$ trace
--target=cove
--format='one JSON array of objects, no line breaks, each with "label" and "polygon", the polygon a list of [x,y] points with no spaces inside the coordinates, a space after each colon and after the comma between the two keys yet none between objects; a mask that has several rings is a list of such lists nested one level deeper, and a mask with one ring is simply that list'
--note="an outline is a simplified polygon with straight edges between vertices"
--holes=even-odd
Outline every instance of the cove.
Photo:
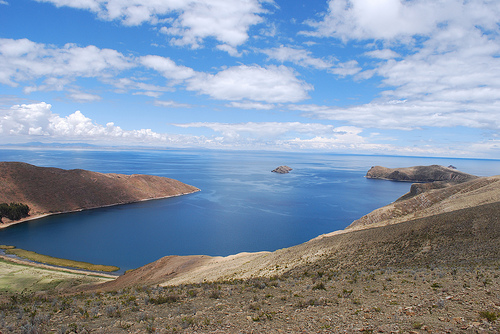
[{"label": "cove", "polygon": [[[409,190],[410,183],[364,179],[367,170],[374,165],[393,167],[436,164],[457,166],[461,171],[484,176],[495,175],[500,168],[500,161],[494,160],[457,159],[266,152],[237,152],[182,150],[103,151],[85,150],[33,150],[0,150],[1,161],[21,161],[41,166],[69,169],[80,168],[100,172],[149,174],[170,177],[200,188],[201,192],[184,196],[50,216],[0,230],[0,244],[9,244],[43,254],[80,261],[119,266],[122,271],[139,267],[167,255],[189,255],[202,254],[214,256],[225,256],[242,252],[270,251],[299,244],[322,234],[344,228],[359,217],[398,198]],[[283,175],[269,172],[280,165],[289,165],[294,171]]]}]

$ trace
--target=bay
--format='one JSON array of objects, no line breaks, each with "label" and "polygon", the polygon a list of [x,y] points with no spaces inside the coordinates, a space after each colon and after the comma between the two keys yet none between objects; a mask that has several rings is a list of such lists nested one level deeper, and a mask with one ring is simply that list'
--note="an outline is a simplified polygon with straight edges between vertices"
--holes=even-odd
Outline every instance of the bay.
[{"label": "bay", "polygon": [[[0,230],[0,244],[7,244],[53,256],[101,264],[118,265],[122,271],[138,267],[168,255],[187,255],[202,254],[214,256],[225,256],[242,252],[270,251],[299,244],[322,234],[345,228],[354,220],[377,208],[390,203],[409,190],[410,183],[365,179],[364,175],[371,166],[403,167],[435,164],[456,166],[461,171],[483,176],[500,174],[500,160],[380,156],[341,155],[322,153],[253,152],[194,150],[76,150],[25,149],[1,149],[0,161],[20,161],[42,166],[69,169],[79,168],[104,173],[149,174],[173,178],[200,188],[201,192],[184,196],[51,216]],[[279,165],[287,165],[294,169],[290,174],[278,174],[269,172]]]}]

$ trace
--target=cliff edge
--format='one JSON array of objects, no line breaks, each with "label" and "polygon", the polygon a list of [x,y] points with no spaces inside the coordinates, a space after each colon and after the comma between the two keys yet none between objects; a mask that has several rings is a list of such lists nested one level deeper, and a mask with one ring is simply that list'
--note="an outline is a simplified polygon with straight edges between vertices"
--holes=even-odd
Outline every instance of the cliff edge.
[{"label": "cliff edge", "polygon": [[19,162],[0,162],[0,203],[9,203],[13,202],[27,204],[31,209],[30,213],[31,217],[54,213],[68,212],[147,200],[171,197],[196,192],[200,189],[170,178],[147,175],[136,175],[106,174],[79,169],[67,170],[57,168],[39,167],[30,164]]}]

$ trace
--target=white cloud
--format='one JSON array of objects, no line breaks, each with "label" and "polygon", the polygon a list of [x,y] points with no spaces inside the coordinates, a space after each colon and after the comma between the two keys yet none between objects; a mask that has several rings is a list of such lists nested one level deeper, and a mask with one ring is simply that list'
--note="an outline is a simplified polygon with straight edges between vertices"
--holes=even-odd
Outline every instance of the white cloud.
[{"label": "white cloud", "polygon": [[82,102],[92,102],[101,100],[101,98],[99,95],[82,92],[78,90],[70,90],[69,94],[68,94],[71,99],[75,101]]},{"label": "white cloud", "polygon": [[276,108],[276,104],[270,104],[255,102],[243,101],[245,102],[232,102],[226,105],[227,107],[243,109],[252,110],[250,109],[257,110],[271,110]]},{"label": "white cloud", "polygon": [[157,106],[169,108],[190,108],[193,107],[189,104],[179,103],[171,100],[169,101],[157,100],[153,103]]},{"label": "white cloud", "polygon": [[335,127],[329,124],[289,122],[253,122],[229,124],[225,123],[197,123],[175,124],[175,126],[186,129],[206,128],[215,131],[214,136],[202,136],[159,133],[149,129],[125,130],[111,122],[104,125],[98,124],[79,111],[63,117],[51,111],[51,104],[42,103],[15,105],[8,109],[0,109],[0,137],[3,143],[33,140],[55,142],[85,142],[106,145],[126,145],[218,148],[231,149],[307,150],[322,150],[354,153],[369,153],[375,151],[380,153],[449,156],[489,156],[499,150],[500,144],[498,140],[470,143],[465,147],[458,145],[454,147],[444,147],[427,145],[411,146],[397,146],[393,144],[373,143],[371,135],[363,136],[363,128],[348,126]]},{"label": "white cloud", "polygon": [[[308,116],[332,120],[343,120],[358,126],[400,129],[413,129],[426,126],[439,127],[460,126],[500,130],[500,117],[497,111],[500,104],[500,6],[497,2],[485,0],[472,1],[446,0],[441,1],[421,0],[408,1],[396,0],[330,0],[328,11],[321,20],[307,22],[316,30],[303,33],[321,37],[332,37],[348,41],[355,41],[354,45],[366,48],[374,39],[382,41],[383,49],[364,52],[364,56],[381,60],[373,67],[357,73],[357,80],[367,79],[376,75],[382,78],[382,88],[386,87],[375,100],[369,103],[344,107],[319,106],[315,105],[295,106],[290,108],[305,111]],[[346,74],[356,74],[360,64],[354,63],[344,69]],[[398,52],[393,51],[391,47],[397,47]]]},{"label": "white cloud", "polygon": [[[412,1],[392,0],[330,0],[328,4],[328,11],[321,21],[311,21],[306,22],[316,30],[303,33],[315,36],[328,36],[335,37],[345,40],[356,39],[360,40],[365,39],[403,40],[414,35],[427,35],[441,23],[446,23],[463,5],[463,1],[453,0],[445,0],[437,2],[433,0],[416,0]],[[476,2],[470,2],[471,7],[476,5]]]},{"label": "white cloud", "polygon": [[150,145],[148,144],[161,145],[176,145],[180,146],[197,144],[198,138],[194,136],[171,135],[156,133],[150,129],[130,130],[124,130],[112,122],[109,123],[104,126],[97,124],[77,110],[64,118],[51,111],[51,104],[42,103],[15,105],[7,110],[0,110],[0,136],[4,138],[4,143],[8,138],[19,137],[27,137],[39,136],[52,140],[71,141],[75,141],[83,140],[91,142],[116,144],[118,143],[124,145],[131,144]]},{"label": "white cloud", "polygon": [[290,68],[283,66],[273,66],[263,67],[256,65],[251,66],[241,65],[242,66],[231,67],[215,74],[216,75],[200,73],[187,81],[187,90],[196,91],[206,94],[216,99],[238,101],[247,99],[254,101],[261,101],[270,103],[297,102],[308,98],[308,91],[314,88],[305,82],[298,79],[295,72]]},{"label": "white cloud", "polygon": [[[257,65],[249,66],[244,65],[228,68],[215,74],[197,72],[189,67],[178,65],[169,58],[151,55],[134,58],[125,56],[117,51],[108,49],[100,49],[94,46],[80,47],[68,43],[62,48],[32,42],[26,39],[17,40],[0,39],[0,83],[15,86],[27,82],[36,84],[24,87],[25,94],[36,91],[54,91],[70,90],[68,96],[80,101],[84,100],[89,101],[99,99],[96,95],[73,85],[67,88],[79,78],[96,78],[102,82],[113,85],[119,94],[135,89],[135,93],[155,97],[168,90],[172,91],[175,85],[186,85],[187,90],[206,94],[215,99],[239,101],[244,100],[260,101],[272,103],[297,102],[308,98],[308,92],[314,88],[298,78],[293,70],[284,66],[261,67]],[[157,71],[168,80],[166,87],[160,87],[144,82],[149,78],[120,78],[116,76],[126,70],[140,66]]]},{"label": "white cloud", "polygon": [[351,60],[343,63],[341,62],[337,62],[337,59],[325,60],[318,58],[314,58],[308,50],[290,47],[280,46],[279,48],[265,49],[260,51],[269,57],[269,59],[274,59],[283,63],[288,62],[304,67],[310,67],[322,70],[328,70],[328,72],[341,76],[354,75],[361,71],[361,68],[356,60]]},{"label": "white cloud", "polygon": [[383,49],[381,50],[375,50],[367,52],[365,52],[365,55],[372,58],[385,59],[389,59],[398,58],[401,56],[400,55],[392,50],[388,49]]},{"label": "white cloud", "polygon": [[243,134],[253,136],[270,138],[293,134],[303,134],[311,136],[320,135],[344,135],[347,129],[352,132],[360,133],[361,129],[350,127],[335,128],[334,126],[317,123],[283,122],[258,122],[236,123],[199,122],[194,123],[176,124],[173,125],[184,128],[207,128],[220,133],[225,137],[232,138],[240,138]]},{"label": "white cloud", "polygon": [[59,7],[65,6],[92,11],[105,20],[117,20],[128,26],[134,26],[146,23],[154,25],[163,25],[159,31],[173,37],[171,43],[178,45],[188,45],[194,48],[200,47],[204,40],[209,37],[215,38],[220,44],[230,46],[234,48],[244,43],[248,38],[248,31],[250,27],[263,22],[262,15],[268,12],[263,7],[262,3],[274,5],[273,1],[267,0],[263,1],[255,0],[234,0],[230,1],[218,0],[166,0],[162,1],[154,0],[36,0],[40,2],[49,2]]},{"label": "white cloud", "polygon": [[330,72],[343,77],[350,75],[354,75],[361,71],[361,68],[356,60],[351,60],[343,63],[339,63],[333,68],[329,69],[329,73]]},{"label": "white cloud", "polygon": [[22,82],[32,82],[43,77],[44,81],[43,85],[27,87],[26,92],[42,90],[61,90],[68,84],[78,77],[85,77],[104,78],[112,76],[116,72],[124,70],[135,66],[130,59],[115,50],[107,49],[100,49],[94,46],[80,47],[73,44],[67,44],[62,48],[32,42],[26,39],[15,40],[11,39],[0,39],[0,83],[16,87]]},{"label": "white cloud", "polygon": [[140,58],[140,62],[145,66],[153,69],[157,71],[162,74],[165,78],[174,80],[175,81],[180,81],[188,79],[195,75],[195,71],[189,67],[176,65],[175,62],[168,58],[163,57],[159,56],[149,55]]},{"label": "white cloud", "polygon": [[9,3],[5,0],[0,0],[0,5],[9,5]]},{"label": "white cloud", "polygon": [[297,65],[305,67],[311,67],[319,69],[327,69],[332,67],[334,65],[330,62],[317,58],[312,57],[310,51],[296,48],[281,46],[277,48],[267,49],[261,50],[261,52],[267,55],[270,59],[274,59],[279,61],[283,63],[286,62],[291,62]]},{"label": "white cloud", "polygon": [[337,107],[310,105],[302,105],[288,106],[293,110],[299,110],[304,112],[304,116],[339,121],[343,120],[358,126],[376,128],[410,130],[428,126],[433,127],[448,127],[463,126],[467,127],[500,130],[500,115],[497,111],[500,107],[500,102],[478,104],[463,104],[459,102],[447,101],[400,101],[389,101],[373,102],[361,105],[341,108]]}]

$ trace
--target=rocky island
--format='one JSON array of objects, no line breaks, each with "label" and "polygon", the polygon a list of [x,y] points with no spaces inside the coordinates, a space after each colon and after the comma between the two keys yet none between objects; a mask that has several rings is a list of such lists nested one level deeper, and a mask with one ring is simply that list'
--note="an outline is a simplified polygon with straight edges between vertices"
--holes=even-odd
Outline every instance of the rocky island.
[{"label": "rocky island", "polygon": [[280,174],[284,174],[288,173],[293,169],[287,166],[281,165],[283,166],[280,166],[271,171],[272,172],[278,173]]},{"label": "rocky island", "polygon": [[[106,174],[79,169],[67,170],[57,168],[39,167],[30,164],[19,162],[0,162],[0,203],[24,203],[30,207],[30,218],[50,214],[83,210],[88,209],[169,197],[192,193],[200,190],[199,189],[176,180],[164,177],[145,175]],[[1,228],[9,224],[0,224]]]}]

